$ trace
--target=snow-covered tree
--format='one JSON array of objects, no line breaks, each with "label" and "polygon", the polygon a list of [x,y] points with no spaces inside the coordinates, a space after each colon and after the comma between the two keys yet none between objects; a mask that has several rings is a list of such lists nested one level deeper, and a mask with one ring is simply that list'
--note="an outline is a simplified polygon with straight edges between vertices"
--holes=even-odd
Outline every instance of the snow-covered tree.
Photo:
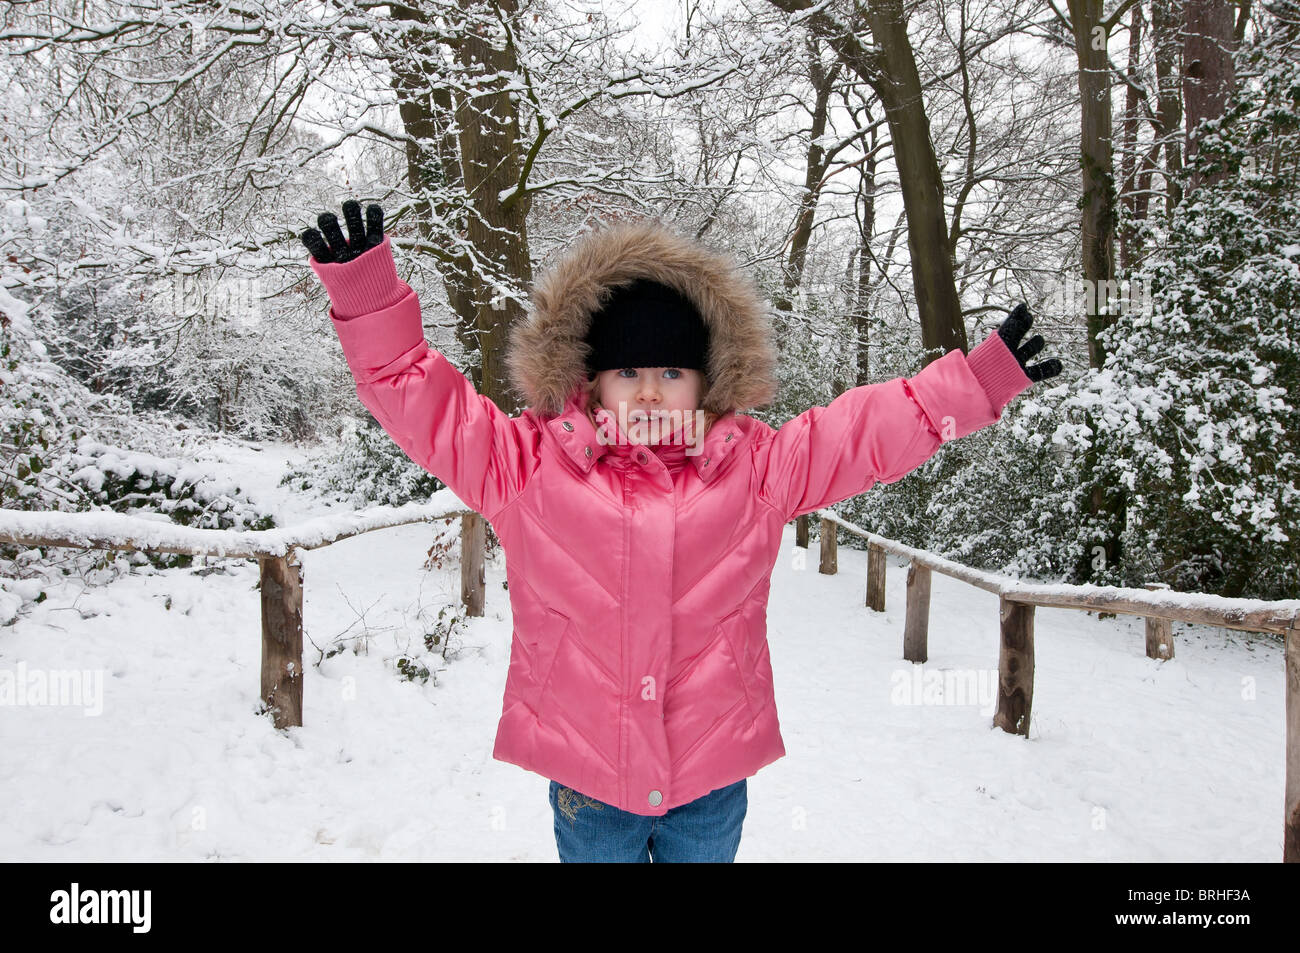
[{"label": "snow-covered tree", "polygon": [[[1093,406],[1107,452],[1102,467],[1124,486],[1130,500],[1122,566],[1112,567],[1115,581],[1158,579],[1178,588],[1268,598],[1296,596],[1300,555],[1294,536],[1300,511],[1296,472],[1300,417],[1295,396],[1300,392],[1300,141],[1300,4],[1287,0],[1272,5],[1272,28],[1242,52],[1240,74],[1246,77],[1222,117],[1202,124],[1199,152],[1181,174],[1185,198],[1164,220],[1151,223],[1153,254],[1132,277],[1151,288],[1151,307],[1129,309],[1105,335],[1110,358],[1068,404],[1073,411]],[[1085,446],[1096,436],[1068,423],[1065,427]],[[1196,175],[1211,183],[1191,191]]]}]

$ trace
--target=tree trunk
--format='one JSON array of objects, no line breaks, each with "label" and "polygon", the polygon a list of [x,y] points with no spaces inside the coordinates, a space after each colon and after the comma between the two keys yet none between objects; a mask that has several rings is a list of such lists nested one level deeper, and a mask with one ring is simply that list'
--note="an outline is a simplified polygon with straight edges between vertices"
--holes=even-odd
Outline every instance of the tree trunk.
[{"label": "tree trunk", "polygon": [[[860,167],[859,196],[862,212],[856,261],[857,269],[853,316],[857,345],[856,363],[857,376],[853,386],[860,386],[870,383],[870,308],[875,280],[872,276],[870,243],[876,232],[875,219],[876,159],[877,133],[873,126],[869,145],[864,143],[866,158]],[[881,273],[880,280],[886,277]]]},{"label": "tree trunk", "polygon": [[1102,0],[1069,0],[1079,68],[1078,77],[1081,104],[1082,230],[1082,259],[1084,279],[1095,292],[1087,317],[1090,367],[1101,368],[1106,354],[1096,335],[1114,321],[1108,310],[1115,274],[1114,252],[1116,196],[1113,168],[1110,83]]},{"label": "tree trunk", "polygon": [[902,0],[870,0],[866,13],[875,47],[879,52],[881,76],[874,72],[862,77],[870,82],[884,105],[894,147],[908,225],[908,239],[916,301],[922,330],[923,366],[955,349],[967,350],[967,337],[957,294],[943,200],[943,187],[933,146],[914,54],[908,36]]},{"label": "tree trunk", "polygon": [[[509,95],[510,78],[517,74],[518,65],[512,43],[496,50],[488,36],[467,30],[457,50],[458,65],[466,77],[485,77],[472,97],[464,96],[457,106],[455,123],[459,129],[461,167],[471,211],[466,234],[479,259],[473,296],[482,368],[479,390],[509,414],[521,410],[512,394],[504,364],[504,351],[510,324],[523,314],[523,302],[513,297],[502,297],[496,289],[503,286],[528,287],[532,281],[531,260],[528,250],[526,221],[531,199],[516,193],[502,202],[498,197],[520,183],[523,159],[517,110]],[[495,0],[495,8],[508,19],[517,16],[518,0]],[[477,5],[476,0],[457,0],[463,9]]]},{"label": "tree trunk", "polygon": [[[1186,131],[1186,153],[1189,163],[1197,152],[1200,124],[1206,120],[1220,117],[1235,86],[1235,69],[1232,56],[1235,49],[1234,28],[1234,7],[1222,0],[1186,0],[1186,17],[1183,88],[1187,114]],[[1206,178],[1194,168],[1189,186],[1192,190],[1223,178],[1222,171]]]},{"label": "tree trunk", "polygon": [[[955,349],[967,350],[967,339],[955,283],[951,244],[945,218],[943,188],[924,106],[919,75],[910,42],[902,0],[869,0],[855,5],[853,19],[846,28],[820,11],[813,11],[813,0],[770,0],[774,6],[788,13],[807,13],[805,23],[832,46],[840,60],[875,91],[886,111],[903,198],[915,297],[922,330],[923,366]],[[864,26],[870,29],[872,44],[867,47],[860,38]]]},{"label": "tree trunk", "polygon": [[783,293],[775,299],[774,306],[779,311],[792,311],[795,294],[802,281],[808,247],[815,220],[816,209],[829,160],[825,150],[818,140],[825,134],[828,120],[829,101],[840,67],[838,63],[828,71],[823,71],[820,60],[820,50],[815,38],[810,37],[808,43],[810,76],[815,96],[805,166],[805,183],[795,221],[783,283]]},{"label": "tree trunk", "polygon": [[1127,213],[1128,223],[1119,230],[1119,273],[1128,276],[1134,260],[1135,223],[1138,210],[1137,197],[1134,193],[1137,170],[1137,149],[1139,126],[1139,99],[1138,92],[1143,20],[1143,5],[1137,2],[1133,8],[1129,37],[1128,61],[1126,71],[1128,82],[1122,128],[1121,184],[1120,199]]},{"label": "tree trunk", "polygon": [[[439,62],[442,55],[436,43],[415,32],[398,35],[393,41],[402,54],[392,56],[392,85],[398,96],[398,112],[405,131],[408,187],[417,200],[413,224],[420,241],[418,251],[435,257],[449,305],[458,319],[457,336],[470,352],[477,349],[477,341],[463,331],[476,325],[473,291],[475,286],[473,261],[457,237],[467,234],[466,203],[452,200],[464,193],[458,142],[453,129],[454,106],[451,88],[431,80],[421,61]],[[393,18],[428,25],[424,10],[395,4],[391,8]],[[476,367],[468,375],[477,388],[482,384]]]},{"label": "tree trunk", "polygon": [[1158,90],[1158,118],[1160,126],[1160,136],[1164,143],[1167,190],[1166,209],[1170,215],[1182,199],[1181,188],[1174,179],[1182,167],[1182,148],[1177,131],[1182,121],[1182,106],[1180,81],[1175,71],[1181,49],[1179,0],[1152,0],[1152,27]]},{"label": "tree trunk", "polygon": [[[510,98],[505,77],[515,73],[517,65],[513,44],[496,50],[486,29],[480,34],[475,27],[472,0],[458,0],[467,20],[453,45],[458,71],[473,95],[430,83],[426,70],[442,64],[442,55],[428,38],[404,41],[404,55],[395,59],[393,84],[399,95],[399,110],[408,139],[408,181],[415,194],[426,197],[417,229],[422,239],[429,241],[443,275],[448,300],[459,317],[457,336],[468,352],[480,352],[480,365],[466,371],[477,391],[511,414],[519,410],[504,368],[503,355],[510,324],[523,313],[523,301],[497,292],[502,287],[527,288],[532,278],[525,223],[531,200],[518,193],[503,201],[498,197],[520,183],[522,164],[517,111]],[[391,7],[395,18],[428,23],[426,10],[399,5]],[[497,10],[508,19],[517,15],[517,0],[499,0]],[[452,203],[457,191],[463,194],[463,211]],[[432,223],[451,223],[438,231]],[[464,244],[473,249],[472,256],[461,249]]]},{"label": "tree trunk", "polygon": [[[1081,235],[1083,278],[1089,289],[1087,323],[1090,367],[1101,368],[1107,356],[1097,335],[1115,322],[1114,307],[1117,303],[1114,254],[1117,201],[1113,163],[1110,81],[1103,0],[1068,0],[1079,68],[1078,74],[1081,108]],[[1092,487],[1087,497],[1089,514],[1099,531],[1094,545],[1103,548],[1103,568],[1116,566],[1121,557],[1119,533],[1124,524],[1124,500],[1122,488],[1107,484],[1098,467],[1107,450],[1096,438],[1083,460],[1082,484]],[[1076,577],[1081,581],[1091,580],[1095,569],[1092,546],[1087,546],[1076,566]],[[1089,414],[1089,424],[1094,434],[1101,432]]]}]

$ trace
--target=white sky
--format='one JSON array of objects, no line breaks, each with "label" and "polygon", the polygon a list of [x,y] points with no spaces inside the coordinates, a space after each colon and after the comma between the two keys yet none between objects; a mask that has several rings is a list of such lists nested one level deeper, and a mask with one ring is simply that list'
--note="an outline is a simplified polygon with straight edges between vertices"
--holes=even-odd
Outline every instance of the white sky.
[{"label": "white sky", "polygon": [[616,3],[608,3],[603,6],[608,16],[616,22],[638,27],[620,40],[626,48],[651,49],[668,46],[685,21],[681,0],[624,0]]}]

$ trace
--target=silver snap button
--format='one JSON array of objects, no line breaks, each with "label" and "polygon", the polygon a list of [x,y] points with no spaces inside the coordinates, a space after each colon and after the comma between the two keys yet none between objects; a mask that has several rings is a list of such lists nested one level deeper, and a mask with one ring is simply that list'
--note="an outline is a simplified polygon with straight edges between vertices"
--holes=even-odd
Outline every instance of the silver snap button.
[{"label": "silver snap button", "polygon": [[729,441],[733,438],[734,434],[735,433],[728,433],[725,438],[725,441]]},{"label": "silver snap button", "polygon": [[656,790],[652,790],[648,796],[648,803],[652,806],[658,806],[662,801],[662,795],[660,791]]},{"label": "silver snap button", "polygon": [[639,452],[637,458],[638,462],[644,464],[647,460],[646,454],[643,452]]},{"label": "silver snap button", "polygon": [[564,421],[562,424],[563,429],[567,431],[572,432],[574,428],[570,421]]},{"label": "silver snap button", "polygon": [[587,457],[591,457],[593,452],[590,446],[585,446],[585,454]]}]

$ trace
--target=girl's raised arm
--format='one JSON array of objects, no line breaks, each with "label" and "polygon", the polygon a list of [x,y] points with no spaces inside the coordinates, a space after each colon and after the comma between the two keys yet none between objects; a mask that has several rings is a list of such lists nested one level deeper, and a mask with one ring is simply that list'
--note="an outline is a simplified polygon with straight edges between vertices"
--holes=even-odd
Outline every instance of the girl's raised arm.
[{"label": "girl's raised arm", "polygon": [[825,406],[812,407],[781,426],[770,442],[761,463],[761,496],[790,520],[862,493],[878,482],[894,483],[930,458],[947,441],[957,439],[999,420],[1004,406],[1034,381],[1059,373],[1060,363],[1055,359],[1027,368],[1022,360],[1042,349],[1042,339],[1038,336],[1013,352],[1020,337],[1033,319],[1019,306],[1003,326],[968,354],[953,350],[912,376],[851,388]]},{"label": "girl's raised arm", "polygon": [[529,415],[510,418],[487,397],[478,394],[463,374],[425,341],[418,298],[412,288],[397,276],[389,238],[382,234],[382,214],[374,204],[368,210],[369,228],[362,230],[359,204],[350,201],[343,206],[352,239],[345,242],[333,213],[323,213],[317,222],[331,243],[327,247],[314,229],[303,233],[302,241],[312,253],[311,266],[331,298],[330,316],[356,383],[357,396],[400,448],[415,462],[436,476],[470,507],[490,520],[521,491],[537,465],[540,434]]}]

